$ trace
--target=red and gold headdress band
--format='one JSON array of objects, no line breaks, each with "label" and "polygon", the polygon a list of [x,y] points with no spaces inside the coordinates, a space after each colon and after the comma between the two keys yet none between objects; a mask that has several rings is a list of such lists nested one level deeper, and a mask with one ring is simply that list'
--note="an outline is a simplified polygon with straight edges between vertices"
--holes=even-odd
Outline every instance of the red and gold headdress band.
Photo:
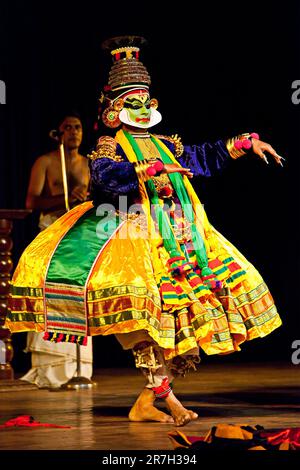
[{"label": "red and gold headdress band", "polygon": [[135,58],[137,61],[139,58],[139,53],[140,49],[137,47],[120,47],[122,48],[118,48],[111,51],[114,61],[117,61],[124,58],[129,59]]}]

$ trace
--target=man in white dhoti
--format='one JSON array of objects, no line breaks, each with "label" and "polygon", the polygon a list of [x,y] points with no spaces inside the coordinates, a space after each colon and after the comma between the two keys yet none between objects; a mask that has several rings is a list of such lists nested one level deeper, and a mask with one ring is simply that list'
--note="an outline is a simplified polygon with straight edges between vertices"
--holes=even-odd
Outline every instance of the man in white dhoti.
[{"label": "man in white dhoti", "polygon": [[[40,211],[39,227],[42,231],[66,212],[62,165],[60,151],[57,149],[37,158],[32,168],[26,201],[26,208]],[[21,379],[35,384],[40,388],[58,388],[76,375],[77,367],[76,345],[71,343],[52,343],[43,339],[43,333],[28,332],[26,352],[31,352],[32,367]],[[65,170],[67,178],[68,200],[70,207],[87,200],[90,175],[87,158],[79,153],[79,148],[82,141],[82,125],[80,117],[73,111],[64,115],[58,123],[58,132],[63,138],[65,161]],[[80,371],[82,377],[91,378],[92,374],[92,341],[89,336],[87,346],[80,346]]]}]

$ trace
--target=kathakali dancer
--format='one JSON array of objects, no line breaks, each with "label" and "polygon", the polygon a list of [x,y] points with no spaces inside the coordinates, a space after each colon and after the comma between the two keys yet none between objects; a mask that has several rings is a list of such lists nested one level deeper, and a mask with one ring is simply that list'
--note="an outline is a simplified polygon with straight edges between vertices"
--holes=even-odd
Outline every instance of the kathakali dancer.
[{"label": "kathakali dancer", "polygon": [[[257,134],[249,133],[211,143],[185,146],[177,135],[171,137],[149,133],[149,129],[161,121],[157,100],[149,94],[150,77],[144,65],[140,62],[139,53],[143,38],[132,36],[114,38],[105,42],[104,47],[110,50],[113,60],[108,82],[101,97],[103,123],[112,128],[121,127],[114,136],[101,136],[89,158],[94,200],[75,207],[39,234],[24,252],[14,273],[11,285],[10,311],[5,324],[12,332],[29,331],[45,331],[44,340],[85,343],[87,336],[115,334],[124,349],[132,349],[136,364],[146,377],[146,385],[128,415],[131,421],[157,421],[182,425],[197,418],[197,414],[185,408],[175,396],[171,386],[175,376],[184,374],[199,362],[199,348],[209,355],[230,353],[239,350],[242,342],[267,335],[282,324],[273,299],[262,277],[250,262],[223,236],[211,225],[189,179],[194,175],[210,176],[218,172],[230,161],[251,151],[266,160],[265,150],[281,165],[281,158],[270,145],[260,140]],[[163,398],[171,414],[156,409],[154,401]]]}]

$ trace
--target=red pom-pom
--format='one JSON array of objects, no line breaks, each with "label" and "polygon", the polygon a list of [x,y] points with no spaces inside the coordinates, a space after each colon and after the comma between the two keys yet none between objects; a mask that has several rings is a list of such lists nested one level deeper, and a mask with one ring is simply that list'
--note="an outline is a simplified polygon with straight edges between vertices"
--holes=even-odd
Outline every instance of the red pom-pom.
[{"label": "red pom-pom", "polygon": [[153,165],[155,169],[157,172],[161,172],[164,168],[164,165],[162,161],[158,160],[158,161],[153,164],[155,165]]},{"label": "red pom-pom", "polygon": [[247,150],[251,148],[252,147],[252,143],[249,139],[246,139],[242,140],[242,147]]},{"label": "red pom-pom", "polygon": [[172,194],[173,193],[172,188],[169,187],[169,186],[165,186],[159,190],[159,196],[162,197],[170,197]]},{"label": "red pom-pom", "polygon": [[236,149],[240,150],[242,147],[243,146],[241,141],[240,140],[236,140],[238,141],[235,141],[234,146]]},{"label": "red pom-pom", "polygon": [[259,134],[258,134],[254,132],[250,134],[252,138],[257,139],[259,139]]},{"label": "red pom-pom", "polygon": [[150,176],[155,176],[156,174],[157,173],[155,167],[154,169],[154,165],[151,166],[146,169],[146,173]]}]

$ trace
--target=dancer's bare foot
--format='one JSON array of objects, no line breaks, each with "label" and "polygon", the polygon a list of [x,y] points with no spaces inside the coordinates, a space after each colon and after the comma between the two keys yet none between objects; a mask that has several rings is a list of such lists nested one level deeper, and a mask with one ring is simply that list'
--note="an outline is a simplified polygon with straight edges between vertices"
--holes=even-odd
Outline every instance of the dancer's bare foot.
[{"label": "dancer's bare foot", "polygon": [[155,408],[153,404],[155,399],[154,392],[150,389],[144,388],[130,411],[129,416],[130,421],[155,421],[163,423],[173,424],[174,420],[171,416]]},{"label": "dancer's bare foot", "polygon": [[192,420],[196,420],[198,418],[198,414],[183,407],[183,406],[180,402],[175,396],[173,392],[169,392],[171,393],[165,398],[165,401],[174,419],[175,425],[178,426],[182,426],[186,424]]}]

